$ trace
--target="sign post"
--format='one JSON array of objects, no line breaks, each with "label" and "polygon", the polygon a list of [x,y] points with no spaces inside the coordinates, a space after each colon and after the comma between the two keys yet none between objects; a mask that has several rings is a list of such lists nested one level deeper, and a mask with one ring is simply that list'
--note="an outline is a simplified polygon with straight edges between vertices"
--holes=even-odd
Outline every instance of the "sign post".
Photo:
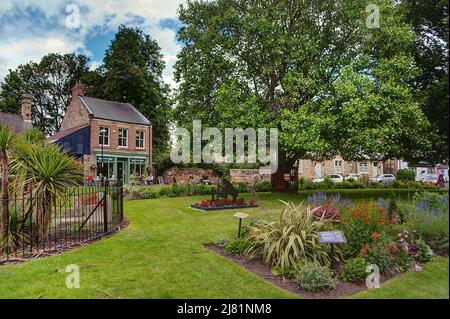
[{"label": "sign post", "polygon": [[331,268],[335,268],[334,248],[334,244],[343,244],[347,243],[344,233],[341,231],[325,231],[321,232],[318,232],[319,239],[319,243],[325,243],[330,244],[330,252],[331,264]]},{"label": "sign post", "polygon": [[245,213],[239,212],[238,212],[233,215],[234,216],[238,218],[239,218],[238,234],[238,238],[240,238],[241,227],[242,221],[243,219],[248,217],[249,215]]}]

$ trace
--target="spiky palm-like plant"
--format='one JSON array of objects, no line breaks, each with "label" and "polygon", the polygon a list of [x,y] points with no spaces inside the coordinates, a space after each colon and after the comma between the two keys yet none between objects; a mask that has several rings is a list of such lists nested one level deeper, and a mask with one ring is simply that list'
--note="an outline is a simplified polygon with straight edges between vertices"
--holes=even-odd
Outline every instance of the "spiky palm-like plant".
[{"label": "spiky palm-like plant", "polygon": [[303,207],[301,204],[297,206],[291,202],[287,203],[283,202],[285,206],[278,220],[270,221],[260,220],[254,226],[250,228],[249,240],[251,245],[246,253],[251,256],[256,254],[262,256],[265,263],[278,268],[283,272],[295,269],[301,262],[314,262],[321,265],[325,265],[329,263],[328,249],[327,245],[319,243],[318,231],[324,230],[326,226],[329,222],[322,218],[318,219],[314,217],[314,210],[309,207]]},{"label": "spiky palm-like plant", "polygon": [[43,132],[36,128],[32,127],[22,132],[20,135],[23,141],[27,142],[36,143],[44,143],[46,142],[45,135]]},{"label": "spiky palm-like plant", "polygon": [[0,237],[6,236],[6,233],[8,229],[9,215],[9,162],[11,155],[13,151],[16,146],[17,140],[17,136],[14,131],[7,126],[0,123],[0,159],[2,167],[2,204],[0,220]]},{"label": "spiky palm-like plant", "polygon": [[22,194],[31,193],[36,203],[36,212],[33,216],[33,227],[45,238],[48,234],[48,230],[51,214],[51,207],[57,196],[63,194],[71,187],[80,185],[83,181],[83,167],[81,163],[54,144],[33,144],[31,145],[27,143],[19,146],[16,151],[16,155],[12,164],[12,168],[17,176],[14,182],[14,188],[17,193]]}]

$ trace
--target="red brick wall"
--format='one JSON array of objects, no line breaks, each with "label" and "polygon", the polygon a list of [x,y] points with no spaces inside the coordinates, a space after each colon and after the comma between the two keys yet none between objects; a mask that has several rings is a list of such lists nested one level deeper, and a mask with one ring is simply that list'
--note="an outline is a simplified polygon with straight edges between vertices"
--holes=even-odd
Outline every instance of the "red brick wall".
[{"label": "red brick wall", "polygon": [[[107,120],[95,119],[91,119],[90,123],[91,125],[91,155],[95,151],[100,151],[101,147],[99,144],[100,126],[109,127],[109,146],[103,146],[104,151],[108,151],[129,153],[151,155],[151,127],[143,125],[139,125]],[[128,147],[119,147],[118,144],[119,129],[122,128],[128,129]],[[136,148],[136,130],[144,131],[144,149]]]}]

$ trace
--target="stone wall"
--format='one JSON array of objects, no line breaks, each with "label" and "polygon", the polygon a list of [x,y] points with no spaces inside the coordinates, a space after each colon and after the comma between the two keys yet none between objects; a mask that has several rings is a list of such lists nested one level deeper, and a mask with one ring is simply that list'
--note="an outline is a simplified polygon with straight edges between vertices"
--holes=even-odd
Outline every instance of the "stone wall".
[{"label": "stone wall", "polygon": [[169,169],[164,170],[163,175],[165,185],[166,184],[172,184],[175,177],[175,179],[177,184],[202,183],[200,182],[205,178],[210,179],[212,184],[217,184],[219,177],[217,173],[210,169],[196,168],[180,168],[174,167]]},{"label": "stone wall", "polygon": [[[230,179],[232,183],[243,183],[247,185],[253,185],[255,182],[255,180],[261,180],[270,182],[271,178],[270,174],[264,174],[260,175],[258,169],[230,169]],[[256,177],[259,175],[261,177]]]}]

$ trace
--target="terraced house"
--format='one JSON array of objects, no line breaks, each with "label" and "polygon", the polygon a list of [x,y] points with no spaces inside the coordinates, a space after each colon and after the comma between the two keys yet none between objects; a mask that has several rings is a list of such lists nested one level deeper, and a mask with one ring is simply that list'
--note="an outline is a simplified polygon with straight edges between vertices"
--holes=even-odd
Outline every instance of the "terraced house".
[{"label": "terraced house", "polygon": [[84,86],[79,81],[72,90],[72,99],[64,118],[59,131],[49,138],[50,142],[58,144],[76,156],[83,159],[85,178],[100,179],[103,173],[112,181],[120,180],[126,183],[131,183],[148,175],[149,170],[152,166],[152,126],[150,121],[146,118],[131,104],[111,101],[84,96]]}]

